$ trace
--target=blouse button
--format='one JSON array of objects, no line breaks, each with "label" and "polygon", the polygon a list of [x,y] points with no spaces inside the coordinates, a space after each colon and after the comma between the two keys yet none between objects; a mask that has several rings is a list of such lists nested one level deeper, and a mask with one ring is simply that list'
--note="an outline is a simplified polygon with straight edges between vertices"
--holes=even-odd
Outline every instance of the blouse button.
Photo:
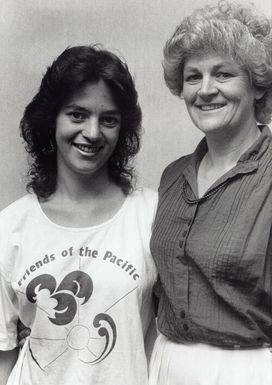
[{"label": "blouse button", "polygon": [[186,314],[184,310],[183,309],[180,313],[180,317],[183,319],[184,319]]},{"label": "blouse button", "polygon": [[181,255],[177,255],[176,259],[177,258],[185,267],[187,265],[187,261],[185,256]]},{"label": "blouse button", "polygon": [[188,325],[185,323],[183,325],[184,332],[185,330],[187,332],[189,329]]}]

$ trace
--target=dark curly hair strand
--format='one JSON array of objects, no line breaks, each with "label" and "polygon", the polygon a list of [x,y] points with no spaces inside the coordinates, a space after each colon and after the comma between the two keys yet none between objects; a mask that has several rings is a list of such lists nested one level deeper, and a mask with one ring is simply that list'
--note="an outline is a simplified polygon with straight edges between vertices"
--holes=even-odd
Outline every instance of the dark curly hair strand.
[{"label": "dark curly hair strand", "polygon": [[138,103],[138,97],[132,77],[125,62],[116,55],[98,46],[79,46],[68,48],[59,56],[47,70],[42,80],[39,91],[26,108],[20,124],[21,133],[26,145],[26,150],[33,157],[28,174],[31,179],[26,188],[33,191],[38,197],[47,198],[55,191],[56,187],[57,166],[55,132],[56,118],[65,100],[87,83],[96,82],[103,79],[112,92],[114,100],[121,112],[121,126],[119,138],[115,149],[108,162],[109,177],[127,194],[132,189],[133,171],[131,160],[139,151],[140,144],[141,122],[142,116],[140,107]]}]

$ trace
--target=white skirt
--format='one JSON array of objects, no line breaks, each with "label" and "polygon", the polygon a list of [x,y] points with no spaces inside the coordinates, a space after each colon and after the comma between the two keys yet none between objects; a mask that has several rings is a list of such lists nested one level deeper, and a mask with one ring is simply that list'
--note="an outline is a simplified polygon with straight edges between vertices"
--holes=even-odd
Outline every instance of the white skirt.
[{"label": "white skirt", "polygon": [[149,385],[268,385],[272,384],[272,354],[269,348],[231,350],[199,343],[191,344],[176,343],[171,341],[160,333],[156,341],[152,355],[150,365],[150,370]]},{"label": "white skirt", "polygon": [[29,337],[26,337],[26,340],[22,348],[19,352],[18,358],[11,372],[7,383],[5,384],[8,385],[20,385],[21,383],[21,377],[23,365],[23,362],[25,357],[28,344]]}]

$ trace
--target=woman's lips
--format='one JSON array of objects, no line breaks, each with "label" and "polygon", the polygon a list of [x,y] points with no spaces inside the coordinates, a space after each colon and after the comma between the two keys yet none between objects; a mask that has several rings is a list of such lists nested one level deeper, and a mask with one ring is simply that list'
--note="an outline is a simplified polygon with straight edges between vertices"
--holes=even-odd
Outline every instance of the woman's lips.
[{"label": "woman's lips", "polygon": [[73,146],[80,150],[80,151],[85,153],[88,154],[95,154],[99,152],[102,148],[104,146],[100,145],[88,144],[83,144],[73,143]]},{"label": "woman's lips", "polygon": [[207,111],[216,110],[221,108],[225,106],[225,104],[217,103],[211,103],[213,104],[197,105],[196,107],[203,111]]}]

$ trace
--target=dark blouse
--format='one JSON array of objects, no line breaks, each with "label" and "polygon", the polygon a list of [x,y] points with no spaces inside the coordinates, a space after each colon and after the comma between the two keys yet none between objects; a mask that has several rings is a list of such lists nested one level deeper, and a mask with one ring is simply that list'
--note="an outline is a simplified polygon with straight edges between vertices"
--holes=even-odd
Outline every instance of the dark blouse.
[{"label": "dark blouse", "polygon": [[272,345],[272,149],[271,134],[268,127],[261,127],[262,134],[251,148],[241,156],[236,166],[223,176],[199,199],[197,195],[197,169],[200,161],[207,151],[206,140],[202,140],[194,153],[179,159],[168,166],[163,174],[159,189],[159,203],[151,243],[151,250],[159,271],[160,281],[155,289],[159,297],[158,324],[159,330],[167,337],[178,342],[199,342],[230,347],[249,347]]}]

